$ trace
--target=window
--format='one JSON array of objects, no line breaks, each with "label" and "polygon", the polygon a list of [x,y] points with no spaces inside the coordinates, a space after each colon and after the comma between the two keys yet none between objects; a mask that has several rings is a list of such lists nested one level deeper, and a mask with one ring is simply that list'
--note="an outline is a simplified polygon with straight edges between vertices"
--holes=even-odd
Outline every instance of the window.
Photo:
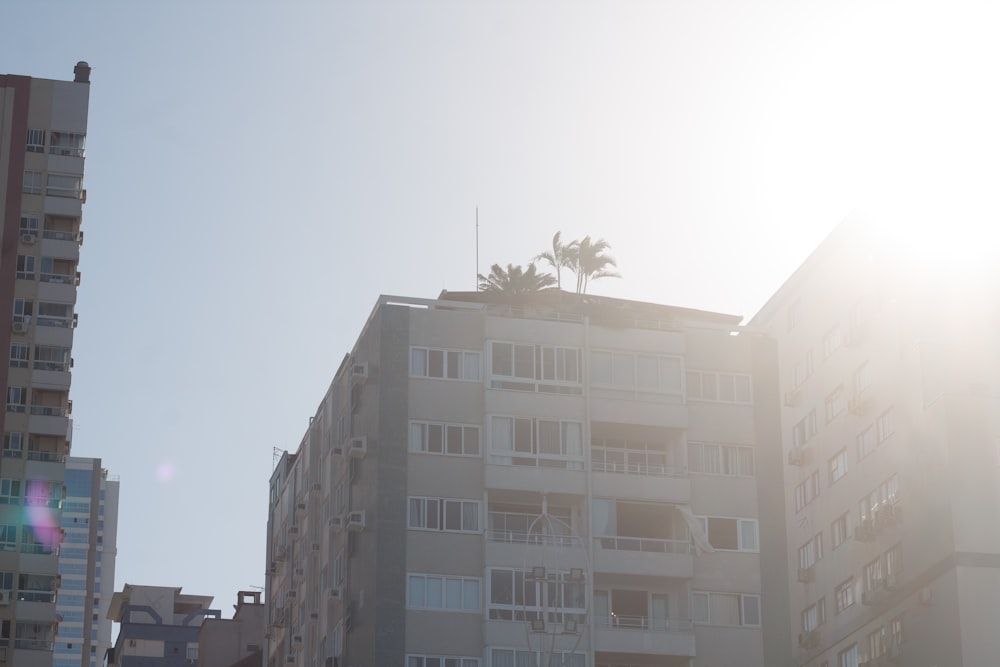
[{"label": "window", "polygon": [[809,632],[816,629],[825,622],[825,598],[820,598],[817,602],[804,609],[801,614],[802,632]]},{"label": "window", "polygon": [[883,442],[894,433],[894,425],[893,421],[892,408],[889,408],[878,417],[876,421],[877,440],[880,445]]},{"label": "window", "polygon": [[810,568],[823,557],[823,536],[821,531],[815,535],[808,541],[800,547],[798,552],[799,558],[799,568],[804,569]]},{"label": "window", "polygon": [[854,604],[854,578],[851,577],[840,583],[835,589],[835,609],[836,613],[840,613]]},{"label": "window", "polygon": [[55,594],[57,579],[56,575],[34,574],[29,574],[21,573],[18,578],[18,601],[53,602],[55,598]]},{"label": "window", "polygon": [[809,477],[797,486],[794,493],[796,511],[800,511],[811,502],[819,495],[819,475],[818,470],[814,470]]},{"label": "window", "polygon": [[62,174],[54,174],[50,173],[47,177],[46,190],[46,195],[56,197],[80,198],[82,187],[82,178],[78,176]]},{"label": "window", "polygon": [[874,427],[870,425],[861,433],[856,437],[858,460],[860,461],[872,453],[877,445],[875,437],[875,432]]},{"label": "window", "polygon": [[868,651],[869,660],[873,661],[885,655],[887,651],[888,638],[888,634],[885,627],[881,627],[869,633],[867,637]]},{"label": "window", "polygon": [[409,433],[409,452],[418,453],[469,456],[480,456],[480,427],[473,425],[410,421]]},{"label": "window", "polygon": [[897,474],[894,474],[880,484],[859,501],[860,520],[879,518],[881,512],[886,512],[882,517],[889,519],[893,518],[891,506],[898,502],[899,488],[899,479]]},{"label": "window", "polygon": [[493,341],[490,345],[490,370],[491,378],[490,387],[497,389],[505,389],[557,393],[578,394],[582,393],[581,378],[581,351],[576,348]]},{"label": "window", "polygon": [[688,447],[689,451],[688,459],[690,472],[707,474],[752,477],[754,473],[754,448],[746,446],[727,445],[691,442]]},{"label": "window", "polygon": [[62,482],[51,480],[27,480],[25,487],[25,505],[32,506],[43,506],[55,508],[61,507],[61,503],[63,496],[63,486]]},{"label": "window", "polygon": [[825,399],[825,413],[827,424],[844,411],[845,407],[844,391],[842,385],[838,385]]},{"label": "window", "polygon": [[25,280],[35,280],[36,264],[36,257],[30,256],[18,255],[16,262],[16,279]]},{"label": "window", "polygon": [[582,423],[578,422],[495,416],[490,416],[490,463],[506,465],[561,467],[578,470],[583,470]]},{"label": "window", "polygon": [[62,132],[54,131],[50,133],[50,154],[78,157],[84,157],[85,135],[80,133]]},{"label": "window", "polygon": [[849,513],[845,512],[832,522],[831,527],[831,533],[833,548],[836,548],[848,540],[850,536],[849,531],[851,527]]},{"label": "window", "polygon": [[19,432],[6,432],[4,435],[3,450],[3,458],[21,458],[23,451],[23,434]]},{"label": "window", "polygon": [[479,667],[480,662],[479,658],[426,655],[406,655],[407,667]]},{"label": "window", "polygon": [[20,649],[24,649],[52,651],[52,642],[54,634],[54,626],[50,623],[41,623],[37,621],[16,622],[15,629],[14,647]]},{"label": "window", "polygon": [[23,387],[8,387],[7,392],[7,412],[11,412],[22,413],[26,411],[27,393],[27,389]]},{"label": "window", "polygon": [[814,370],[813,357],[813,351],[810,349],[806,354],[804,358],[796,362],[794,368],[794,386],[799,387],[812,375]]},{"label": "window", "polygon": [[20,232],[23,234],[32,234],[37,236],[39,227],[39,215],[35,213],[22,213],[20,217]]},{"label": "window", "polygon": [[740,374],[690,370],[686,372],[687,382],[687,396],[689,400],[746,404],[752,404],[752,397],[751,376],[744,374]]},{"label": "window", "polygon": [[856,643],[850,647],[838,653],[838,667],[859,667],[859,662],[858,647]]},{"label": "window", "polygon": [[43,345],[35,345],[35,356],[33,366],[34,370],[57,371],[68,371],[70,367],[70,349],[66,347]]},{"label": "window", "polygon": [[585,584],[582,577],[574,578],[571,573],[545,568],[538,574],[531,569],[490,568],[488,576],[489,596],[489,618],[495,620],[529,621],[540,619],[561,624],[566,620],[584,621],[586,610],[586,597]]},{"label": "window", "polygon": [[602,389],[596,393],[601,396],[621,397],[623,396],[656,399],[667,395],[679,398],[683,396],[682,375],[682,362],[681,357],[601,350],[596,350],[591,353],[590,379],[593,386]]},{"label": "window", "polygon": [[72,304],[68,304],[39,302],[38,315],[37,321],[40,326],[70,328],[73,324],[73,308]]},{"label": "window", "polygon": [[43,191],[42,185],[43,181],[41,172],[37,171],[25,171],[24,173],[22,191],[25,194],[41,195]]},{"label": "window", "polygon": [[890,632],[890,637],[892,645],[899,646],[903,643],[903,617],[900,615],[891,620],[889,624]]},{"label": "window", "polygon": [[421,377],[473,381],[480,381],[481,353],[477,351],[438,349],[419,347],[411,347],[410,354],[410,376],[415,377]]},{"label": "window", "polygon": [[45,129],[28,129],[27,133],[26,152],[44,153],[45,135]]},{"label": "window", "polygon": [[804,446],[817,432],[815,410],[811,410],[805,417],[793,426],[793,441],[794,447],[798,448]]},{"label": "window", "polygon": [[0,480],[0,504],[6,504],[19,505],[21,502],[21,480],[17,479],[12,479],[4,478]]},{"label": "window", "polygon": [[865,362],[856,369],[852,377],[852,383],[855,396],[861,396],[866,389],[871,385],[871,380],[868,362]]},{"label": "window", "polygon": [[33,313],[33,302],[25,299],[17,298],[14,301],[13,318],[13,322],[18,323],[29,324]]},{"label": "window", "polygon": [[0,550],[5,551],[12,551],[16,550],[17,534],[17,526],[12,524],[0,524]]},{"label": "window", "polygon": [[492,667],[545,667],[552,664],[558,667],[586,667],[586,655],[582,652],[554,651],[547,651],[543,654],[537,651],[508,648],[491,648],[490,658]]},{"label": "window", "polygon": [[760,599],[758,595],[751,595],[730,593],[700,592],[691,592],[692,621],[696,623],[704,624],[730,626],[760,626]]},{"label": "window", "polygon": [[885,552],[885,575],[898,577],[902,571],[902,545],[898,543]]},{"label": "window", "polygon": [[880,556],[867,563],[864,567],[864,591],[870,591],[880,589],[883,584],[883,564]]},{"label": "window", "polygon": [[453,577],[438,575],[408,574],[407,607],[413,609],[464,611],[480,611],[481,581],[477,578]]},{"label": "window", "polygon": [[823,338],[823,343],[824,359],[828,358],[841,346],[843,339],[838,325],[826,333]]},{"label": "window", "polygon": [[479,532],[480,503],[476,501],[439,498],[409,497],[408,528],[457,532]]},{"label": "window", "polygon": [[841,479],[847,472],[846,448],[842,449],[829,460],[829,479],[831,485]]},{"label": "window", "polygon": [[698,517],[712,547],[717,550],[724,550],[754,552],[758,551],[758,524],[756,519],[744,519],[717,517]]},{"label": "window", "polygon": [[10,356],[9,365],[13,368],[29,368],[30,346],[25,343],[11,343],[10,350]]},{"label": "window", "polygon": [[790,331],[801,321],[802,311],[801,302],[797,300],[788,307],[787,314],[787,330]]}]

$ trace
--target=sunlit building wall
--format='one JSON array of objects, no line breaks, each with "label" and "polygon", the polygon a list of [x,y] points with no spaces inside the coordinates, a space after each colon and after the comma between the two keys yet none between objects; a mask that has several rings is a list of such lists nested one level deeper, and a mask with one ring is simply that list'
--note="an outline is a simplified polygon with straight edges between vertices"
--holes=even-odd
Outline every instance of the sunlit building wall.
[{"label": "sunlit building wall", "polygon": [[57,622],[56,603],[64,463],[70,448],[71,433],[69,389],[79,257],[81,212],[85,197],[83,182],[88,110],[90,68],[83,62],[76,65],[74,81],[57,81],[13,75],[0,75],[0,236],[0,313],[9,318],[0,329],[0,349],[9,350],[9,362],[0,366],[7,401],[1,413],[3,444],[0,460],[0,663],[24,667],[51,666]]},{"label": "sunlit building wall", "polygon": [[107,615],[115,588],[115,569],[119,487],[119,481],[102,468],[100,459],[71,457],[67,460],[65,478],[66,496],[63,504],[62,525],[64,535],[59,560],[59,588],[57,602],[59,622],[56,638],[54,667],[93,667],[103,664],[105,654],[111,646],[112,622]]},{"label": "sunlit building wall", "polygon": [[418,667],[508,667],[537,664],[579,667],[765,665],[761,621],[770,598],[762,601],[761,533],[778,531],[779,557],[784,554],[783,523],[762,529],[757,515],[765,504],[771,516],[781,516],[781,497],[758,493],[758,470],[781,478],[773,341],[738,327],[739,316],[550,291],[511,301],[478,293],[443,293],[438,300],[381,297],[351,353],[345,357],[296,451],[279,455],[271,481],[267,541],[268,665],[374,665]]},{"label": "sunlit building wall", "polygon": [[[995,267],[978,267],[969,262],[942,265],[940,252],[922,254],[906,229],[888,230],[857,217],[844,222],[795,272],[751,323],[767,329],[778,340],[782,409],[788,570],[773,569],[764,576],[785,576],[789,593],[788,664],[816,667],[968,665],[996,664],[1000,649],[993,621],[1000,615],[1000,448],[1000,347],[995,340],[1000,321],[1000,274]],[[950,238],[942,221],[941,252]]]}]

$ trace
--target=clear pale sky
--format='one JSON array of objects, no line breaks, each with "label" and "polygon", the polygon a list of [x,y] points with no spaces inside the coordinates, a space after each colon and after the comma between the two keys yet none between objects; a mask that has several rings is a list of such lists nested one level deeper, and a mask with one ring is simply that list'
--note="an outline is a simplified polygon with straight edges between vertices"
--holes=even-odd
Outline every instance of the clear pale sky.
[{"label": "clear pale sky", "polygon": [[495,263],[524,263],[547,246],[557,229],[569,240],[589,234],[609,241],[624,278],[594,282],[590,292],[751,316],[834,226],[856,209],[889,221],[903,234],[915,225],[964,228],[983,247],[996,247],[999,128],[997,15],[988,3],[709,1],[695,2],[333,2],[16,2],[0,3],[0,72],[70,80],[76,60],[93,66],[86,173],[87,190],[73,381],[75,455],[100,457],[122,483],[116,584],[182,585],[190,593],[213,595],[228,618],[237,590],[263,586],[267,486],[274,447],[294,451],[343,354],[349,350],[380,293],[434,298],[442,290],[475,289],[475,206],[480,212],[480,271]]}]

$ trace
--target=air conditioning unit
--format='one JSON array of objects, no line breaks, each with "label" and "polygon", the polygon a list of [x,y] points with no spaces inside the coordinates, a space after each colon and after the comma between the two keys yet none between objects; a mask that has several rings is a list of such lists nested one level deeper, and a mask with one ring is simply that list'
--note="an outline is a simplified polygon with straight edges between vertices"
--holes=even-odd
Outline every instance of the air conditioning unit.
[{"label": "air conditioning unit", "polygon": [[313,483],[310,487],[310,491],[313,493],[319,493],[322,491],[322,487],[320,483]]},{"label": "air conditioning unit", "polygon": [[811,451],[809,448],[801,447],[793,447],[788,454],[788,464],[794,466],[800,466],[807,465],[811,460]]},{"label": "air conditioning unit", "polygon": [[898,587],[899,583],[898,578],[898,574],[887,574],[883,580],[883,587],[888,591],[895,591]]},{"label": "air conditioning unit", "polygon": [[358,362],[351,365],[351,380],[355,383],[365,383],[368,378],[368,366],[367,362]]},{"label": "air conditioning unit", "polygon": [[22,233],[20,239],[22,244],[30,245],[34,244],[37,240],[37,235],[30,233]]},{"label": "air conditioning unit", "polygon": [[315,623],[319,621],[320,617],[319,613],[317,612],[310,612],[309,617],[309,621],[313,623]]},{"label": "air conditioning unit", "polygon": [[861,542],[870,542],[874,540],[875,536],[875,531],[873,521],[870,519],[866,519],[862,521],[861,525],[856,527],[854,533],[854,540]]},{"label": "air conditioning unit", "polygon": [[286,595],[287,599],[297,599],[298,595],[298,591],[294,589],[289,589],[291,590],[288,590]]},{"label": "air conditioning unit", "polygon": [[794,407],[800,405],[801,401],[801,393],[797,390],[795,391],[785,392],[784,397],[784,405],[787,407]]},{"label": "air conditioning unit", "polygon": [[294,525],[289,528],[289,535],[294,539],[298,539],[302,533],[301,529],[298,525]]},{"label": "air conditioning unit", "polygon": [[812,583],[815,579],[815,571],[813,567],[809,567],[807,568],[799,568],[797,578],[798,582],[803,583]]},{"label": "air conditioning unit", "polygon": [[304,643],[303,640],[303,636],[301,635],[294,635],[292,638],[292,644],[295,645],[300,646]]},{"label": "air conditioning unit", "polygon": [[13,332],[18,333],[26,333],[29,327],[28,323],[23,321],[13,321],[12,328]]},{"label": "air conditioning unit", "polygon": [[315,542],[311,544],[311,551],[315,553],[319,553],[321,551],[321,547],[320,543]]},{"label": "air conditioning unit", "polygon": [[821,639],[819,630],[817,629],[812,630],[800,633],[798,639],[799,648],[810,649],[818,648]]},{"label": "air conditioning unit", "polygon": [[343,589],[340,587],[332,587],[328,589],[328,598],[332,600],[341,600],[343,596]]},{"label": "air conditioning unit", "polygon": [[277,572],[277,566],[275,562],[273,562],[269,565],[268,572],[270,574],[276,574]]},{"label": "air conditioning unit", "polygon": [[362,458],[367,454],[367,438],[364,436],[352,437],[349,443],[350,447],[349,452],[351,457]]},{"label": "air conditioning unit", "polygon": [[305,568],[298,567],[293,569],[293,579],[300,580],[305,578]]},{"label": "air conditioning unit", "polygon": [[296,662],[295,657],[293,654],[288,654],[290,655],[287,655],[285,660],[286,664],[293,664]]},{"label": "air conditioning unit", "polygon": [[328,523],[331,529],[338,531],[343,530],[345,522],[343,515],[338,515],[330,518]]},{"label": "air conditioning unit", "polygon": [[0,590],[0,605],[9,605],[11,597],[11,591],[5,590]]},{"label": "air conditioning unit", "polygon": [[349,513],[347,523],[347,529],[354,531],[359,531],[365,528],[365,510],[360,510],[358,511],[353,511]]},{"label": "air conditioning unit", "polygon": [[304,517],[307,513],[307,507],[305,502],[298,502],[296,505],[296,516]]},{"label": "air conditioning unit", "polygon": [[339,457],[344,457],[344,447],[341,445],[334,445],[332,448],[332,455]]}]

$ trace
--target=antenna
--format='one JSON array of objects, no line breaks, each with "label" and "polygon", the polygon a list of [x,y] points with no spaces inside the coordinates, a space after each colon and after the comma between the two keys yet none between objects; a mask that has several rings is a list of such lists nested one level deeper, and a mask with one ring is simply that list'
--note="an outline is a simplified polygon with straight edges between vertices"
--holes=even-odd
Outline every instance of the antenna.
[{"label": "antenna", "polygon": [[479,267],[479,225],[478,204],[475,210],[476,245],[476,280],[475,284],[477,293],[479,290],[479,274],[480,276]]},{"label": "antenna", "polygon": [[278,447],[273,447],[272,460],[272,470],[276,467],[281,457],[286,451]]}]

